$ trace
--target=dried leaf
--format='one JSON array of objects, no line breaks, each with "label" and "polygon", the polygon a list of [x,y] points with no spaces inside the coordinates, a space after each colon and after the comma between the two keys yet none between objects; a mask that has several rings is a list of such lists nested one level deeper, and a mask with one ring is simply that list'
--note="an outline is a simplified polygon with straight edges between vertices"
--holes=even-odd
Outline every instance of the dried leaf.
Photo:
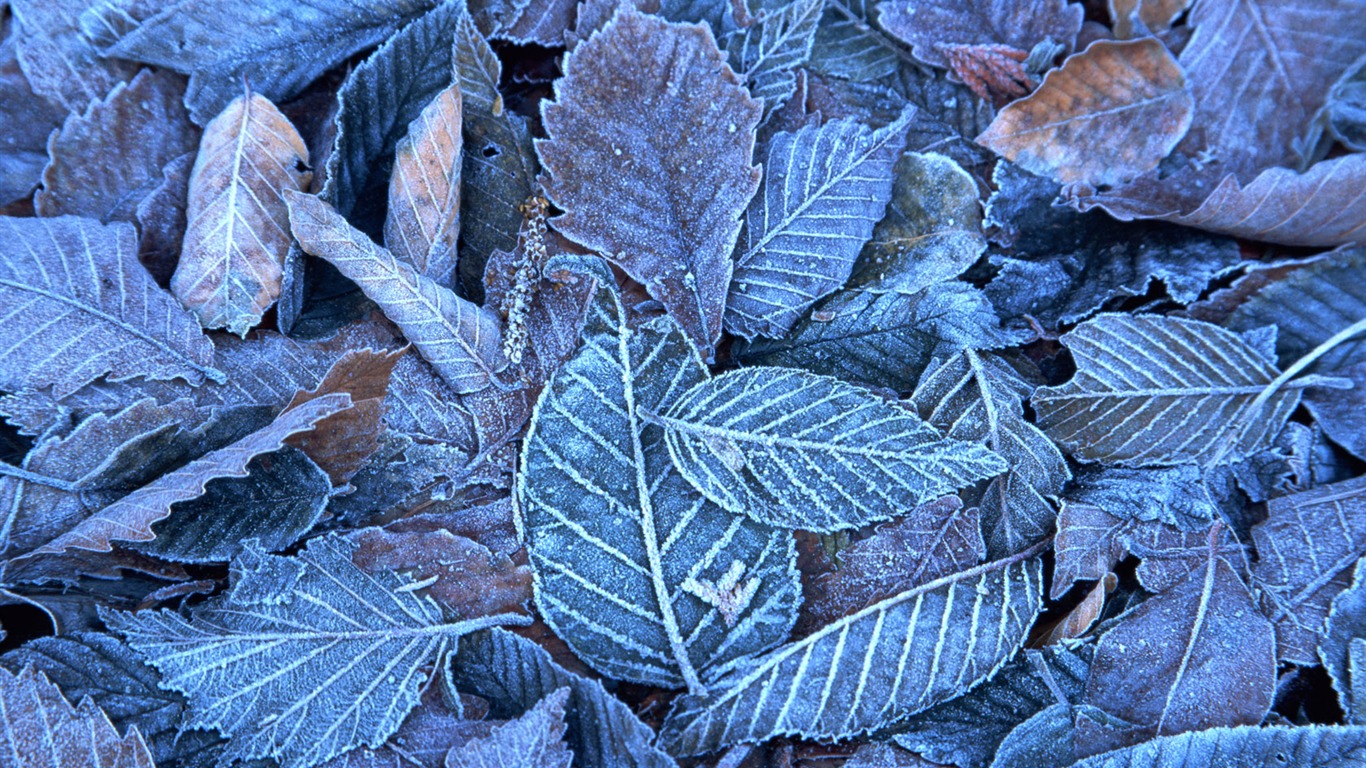
[{"label": "dried leaf", "polygon": [[94,220],[75,217],[44,219],[0,217],[0,229],[6,242],[14,244],[0,264],[0,296],[8,310],[0,334],[6,350],[0,357],[0,389],[12,392],[51,386],[56,397],[64,397],[103,375],[115,381],[139,377],[154,380],[182,379],[196,385],[208,378],[221,380],[223,374],[211,367],[214,347],[202,333],[197,322],[154,282],[137,261],[135,231],[126,224],[102,225]]},{"label": "dried leaf", "polygon": [[950,71],[979,97],[1000,106],[1026,95],[1033,89],[1034,83],[1024,67],[1030,52],[1005,45],[994,44],[982,45],[938,44],[937,48],[947,59]]},{"label": "dried leaf", "polygon": [[0,668],[0,711],[4,711],[6,727],[0,731],[0,748],[12,765],[35,768],[153,768],[152,759],[140,733],[134,728],[121,738],[105,713],[87,697],[77,707],[73,707],[43,673],[30,666],[15,674]]},{"label": "dried leaf", "polygon": [[286,411],[317,398],[342,392],[350,396],[353,407],[329,416],[317,424],[316,429],[289,437],[287,444],[300,449],[326,472],[334,486],[344,486],[377,448],[382,428],[381,420],[392,370],[403,351],[385,353],[367,349],[347,351],[328,371],[315,389],[297,392],[286,407]]},{"label": "dried leaf", "polygon": [[501,765],[528,768],[569,768],[573,756],[562,739],[565,731],[565,707],[572,692],[572,688],[564,687],[557,690],[518,718],[495,729],[489,736],[473,740],[451,750],[445,761],[445,768],[482,768]]},{"label": "dried leaf", "polygon": [[352,226],[321,198],[294,192],[286,192],[292,232],[304,250],[327,260],[362,288],[404,332],[410,342],[457,393],[474,392],[489,386],[507,363],[502,353],[500,323],[494,314],[463,299],[395,257]]},{"label": "dried leaf", "polygon": [[728,39],[726,47],[731,65],[755,98],[762,101],[766,116],[782,104],[795,90],[796,80],[795,69],[804,64],[810,56],[813,42],[824,7],[824,0],[791,0]]},{"label": "dried leaf", "polygon": [[1082,637],[1095,623],[1100,617],[1107,595],[1115,590],[1118,580],[1113,572],[1108,572],[1086,595],[1079,604],[1059,620],[1046,628],[1046,632],[1032,643],[1039,647],[1058,644],[1070,639]]},{"label": "dried leaf", "polygon": [[1274,768],[1281,765],[1311,765],[1326,768],[1346,768],[1366,757],[1366,728],[1310,725],[1299,727],[1259,727],[1217,728],[1155,739],[1139,745],[1091,757],[1075,763],[1073,768],[1163,768],[1170,765],[1239,765],[1251,768]]},{"label": "dried leaf", "polygon": [[306,191],[313,176],[307,168],[309,152],[292,124],[269,100],[248,90],[206,125],[190,179],[185,239],[170,289],[183,304],[196,314],[204,328],[223,328],[244,337],[279,296],[284,259],[291,243],[287,208],[283,196],[284,189]]},{"label": "dried leaf", "polygon": [[1079,473],[1073,486],[1066,495],[1069,501],[1096,507],[1123,520],[1156,521],[1188,531],[1208,530],[1209,526],[1220,517],[1220,512],[1199,469],[1191,464],[1176,467],[1151,469],[1089,468]]},{"label": "dried leaf", "polygon": [[1360,726],[1366,719],[1366,561],[1358,561],[1350,586],[1334,598],[1327,618],[1318,654],[1329,674],[1348,723]]},{"label": "dried leaf", "polygon": [[894,42],[875,26],[872,13],[873,5],[869,0],[827,0],[824,12],[818,25],[810,56],[810,67],[818,72],[855,81],[871,81],[880,79],[895,72],[903,55]]},{"label": "dried leaf", "polygon": [[135,221],[137,205],[162,181],[162,168],[171,160],[195,149],[198,131],[186,119],[180,101],[184,89],[176,76],[144,70],[130,82],[117,84],[102,100],[94,101],[81,113],[69,114],[60,131],[48,140],[49,161],[43,175],[43,187],[35,197],[35,208],[41,216],[78,215],[92,217],[106,223],[114,221]]},{"label": "dried leaf", "polygon": [[724,319],[727,331],[747,339],[757,336],[784,337],[810,305],[840,288],[848,279],[858,255],[884,213],[892,192],[892,167],[900,153],[911,114],[909,110],[893,123],[876,131],[850,119],[809,126],[795,133],[779,133],[770,140],[763,187],[745,212]]},{"label": "dried leaf", "polygon": [[1059,0],[891,0],[879,5],[878,23],[887,31],[911,47],[914,55],[923,63],[942,68],[949,68],[949,59],[941,45],[977,45],[1004,44],[1027,52],[1046,38],[1070,49],[1082,24],[1083,13],[1080,5]]},{"label": "dried leaf", "polygon": [[1097,185],[1120,184],[1155,168],[1184,137],[1191,124],[1193,101],[1180,65],[1155,37],[1123,42],[1098,41],[1066,61],[1062,67],[1047,74],[1037,92],[1004,108],[977,141],[1034,173],[1045,174],[1064,183],[1087,182]]},{"label": "dried leaf", "polygon": [[178,263],[187,224],[187,216],[189,181],[196,153],[187,153],[172,160],[163,167],[161,180],[137,205],[136,222],[140,230],[139,260],[159,285],[168,286]]},{"label": "dried leaf", "polygon": [[47,142],[49,134],[61,126],[65,113],[55,108],[34,92],[20,65],[13,36],[0,41],[0,100],[9,107],[0,112],[0,206],[28,197],[39,182],[42,171],[47,162]]},{"label": "dried leaf", "polygon": [[394,166],[389,188],[389,202],[384,230],[384,242],[395,255],[409,262],[421,273],[446,286],[453,286],[456,272],[456,242],[460,227],[461,167],[462,163],[461,95],[458,82],[441,91],[409,126],[408,133],[396,146]]},{"label": "dried leaf", "polygon": [[660,300],[709,359],[720,335],[722,313],[732,271],[730,255],[739,233],[741,215],[758,186],[759,170],[750,164],[760,105],[749,97],[717,49],[711,32],[703,26],[672,24],[625,9],[569,55],[556,86],[556,100],[542,114],[549,137],[536,149],[547,171],[544,180],[547,196],[566,213],[553,221],[557,229],[572,240],[611,259]]},{"label": "dried leaf", "polygon": [[88,0],[14,0],[8,4],[17,22],[14,40],[24,72],[35,91],[63,113],[81,113],[90,104],[102,98],[120,83],[132,78],[136,71],[129,63],[105,58],[84,34],[80,24],[80,16],[90,4]]}]

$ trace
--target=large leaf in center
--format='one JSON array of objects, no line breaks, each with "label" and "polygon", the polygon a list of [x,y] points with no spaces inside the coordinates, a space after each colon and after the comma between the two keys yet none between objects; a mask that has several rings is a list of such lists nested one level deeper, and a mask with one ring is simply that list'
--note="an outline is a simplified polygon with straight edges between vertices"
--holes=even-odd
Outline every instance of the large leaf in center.
[{"label": "large leaf in center", "polygon": [[547,270],[585,272],[598,281],[597,296],[588,316],[581,348],[555,375],[539,401],[526,442],[517,494],[536,579],[536,602],[545,619],[579,656],[610,677],[663,686],[700,689],[700,672],[782,641],[794,620],[799,591],[794,568],[792,536],[707,502],[672,467],[660,427],[645,423],[639,411],[659,412],[708,373],[679,327],[665,318],[631,330],[606,265],[597,259],[563,258],[552,262]]}]

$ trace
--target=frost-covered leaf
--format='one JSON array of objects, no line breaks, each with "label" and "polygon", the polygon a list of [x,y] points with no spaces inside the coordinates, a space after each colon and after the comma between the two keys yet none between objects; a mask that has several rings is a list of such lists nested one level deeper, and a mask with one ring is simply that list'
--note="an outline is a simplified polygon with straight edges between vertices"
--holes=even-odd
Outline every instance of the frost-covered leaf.
[{"label": "frost-covered leaf", "polygon": [[1087,321],[1061,338],[1076,360],[1078,372],[1066,385],[1037,389],[1031,401],[1044,432],[1081,460],[1133,466],[1193,463],[1203,465],[1241,459],[1268,444],[1300,401],[1301,386],[1293,382],[1268,394],[1267,389],[1280,372],[1241,337],[1209,323],[1167,317],[1106,314]]},{"label": "frost-covered leaf", "polygon": [[1366,560],[1359,560],[1350,586],[1334,598],[1326,622],[1322,640],[1319,646],[1319,655],[1332,680],[1333,686],[1338,693],[1339,703],[1347,717],[1347,722],[1359,725],[1366,723]]},{"label": "frost-covered leaf", "polygon": [[1214,728],[1204,731],[1158,738],[1138,745],[1087,758],[1074,764],[1071,768],[1165,768],[1176,765],[1237,766],[1244,768],[1275,768],[1286,765],[1301,765],[1319,768],[1349,768],[1366,759],[1366,728],[1358,727],[1308,725],[1299,727],[1260,727]]},{"label": "frost-covered leaf", "polygon": [[1118,579],[1114,572],[1107,572],[1085,595],[1079,603],[1059,619],[1044,625],[1041,632],[1032,643],[1037,646],[1051,646],[1084,636],[1101,617],[1108,595],[1115,590],[1118,584]]},{"label": "frost-covered leaf", "polygon": [[1143,521],[1157,521],[1189,531],[1206,530],[1219,516],[1219,510],[1199,469],[1191,464],[1167,468],[1130,469],[1114,467],[1104,468],[1089,468],[1079,473],[1073,486],[1067,493],[1068,500],[1100,508],[1119,518]]},{"label": "frost-covered leaf", "polygon": [[1215,554],[1211,545],[1203,568],[1192,571],[1183,583],[1140,604],[1100,638],[1087,684],[1086,702],[1143,728],[1145,734],[1160,736],[1207,728],[1261,723],[1271,706],[1276,674],[1276,638],[1270,622],[1257,611],[1251,595],[1227,560]]},{"label": "frost-covered leaf", "polygon": [[395,255],[408,261],[421,272],[444,286],[454,286],[456,267],[456,243],[460,228],[462,152],[461,94],[457,82],[441,91],[408,127],[408,134],[396,145],[394,167],[390,180],[387,212],[384,229],[384,243]]},{"label": "frost-covered leaf", "polygon": [[843,291],[818,304],[799,321],[789,338],[736,344],[734,353],[743,363],[802,368],[816,373],[909,392],[936,355],[947,355],[964,348],[989,349],[1009,346],[1020,339],[1001,329],[992,307],[980,291],[965,283],[950,281],[912,295],[896,293],[878,294],[865,291]]},{"label": "frost-covered leaf", "polygon": [[385,353],[366,348],[348,350],[335,362],[314,389],[297,391],[286,406],[287,411],[311,400],[342,392],[351,398],[352,407],[329,416],[317,424],[316,429],[289,437],[287,444],[300,449],[326,473],[334,486],[343,487],[376,449],[383,427],[384,405],[393,368],[403,351]]},{"label": "frost-covered leaf", "polygon": [[134,728],[121,737],[104,712],[89,698],[84,699],[74,708],[44,674],[31,667],[26,667],[16,675],[0,668],[0,718],[6,726],[0,730],[0,748],[8,764],[28,768],[153,768],[152,759],[140,733]]},{"label": "frost-covered leaf", "polygon": [[206,483],[215,478],[245,476],[250,460],[258,455],[279,450],[291,435],[312,429],[320,421],[351,406],[349,396],[338,394],[318,398],[282,414],[268,425],[223,448],[213,451],[155,480],[110,504],[41,548],[38,552],[56,554],[71,548],[107,553],[115,541],[148,541],[154,538],[151,525],[171,515],[172,504],[197,498],[204,494]]},{"label": "frost-covered leaf", "polygon": [[245,78],[258,93],[276,103],[296,95],[317,77],[359,51],[385,40],[404,23],[434,5],[434,0],[416,0],[344,2],[329,0],[299,6],[286,3],[243,4],[232,0],[178,0],[137,26],[108,51],[111,57],[141,61],[191,75],[186,102],[196,123],[205,124],[239,94]]},{"label": "frost-covered leaf", "polygon": [[781,643],[793,621],[799,596],[791,535],[716,506],[692,488],[671,465],[661,428],[646,423],[640,412],[662,413],[688,388],[705,380],[708,373],[685,335],[668,319],[631,330],[605,264],[593,257],[563,257],[550,265],[549,270],[573,269],[598,283],[580,349],[555,375],[541,396],[526,442],[516,492],[536,582],[537,605],[549,625],[588,663],[612,677],[663,686],[702,690],[703,671]]},{"label": "frost-covered leaf", "polygon": [[207,378],[220,379],[222,374],[212,367],[213,347],[193,317],[183,310],[171,295],[158,287],[137,261],[135,230],[126,224],[102,225],[95,220],[73,217],[49,219],[0,217],[0,228],[4,241],[11,244],[0,264],[0,301],[8,309],[0,333],[5,351],[0,356],[0,389],[13,392],[50,386],[59,398],[104,375],[115,381],[139,377],[155,380],[180,378],[197,385]]},{"label": "frost-covered leaf", "polygon": [[760,335],[777,338],[785,335],[814,302],[839,289],[847,280],[858,255],[885,211],[892,192],[892,167],[900,154],[911,115],[909,110],[891,124],[876,131],[850,118],[806,127],[794,133],[779,133],[769,141],[764,183],[745,213],[725,313],[725,329],[748,340]]},{"label": "frost-covered leaf", "polygon": [[842,381],[793,369],[760,367],[732,371],[691,386],[659,417],[675,464],[688,481],[723,508],[772,524],[818,531],[854,528],[890,517],[982,479],[998,474],[1006,468],[1002,458],[981,446],[941,437],[937,431],[912,413]]},{"label": "frost-covered leaf", "polygon": [[572,689],[564,717],[567,727],[565,739],[574,755],[576,765],[586,768],[676,768],[674,760],[653,746],[654,732],[638,720],[629,707],[606,691],[598,681],[571,673],[555,663],[548,652],[531,641],[498,628],[463,638],[451,669],[458,690],[472,692],[489,699],[493,717],[515,717],[531,709],[535,703],[563,687]]},{"label": "frost-covered leaf", "polygon": [[1359,152],[1366,150],[1366,54],[1344,72],[1330,90],[1324,106],[1319,109],[1302,141],[1301,150],[1306,164],[1319,161],[1329,154],[1335,141],[1350,150]]},{"label": "frost-covered leaf", "polygon": [[870,0],[827,0],[812,46],[810,61],[811,68],[819,72],[856,81],[872,81],[888,76],[896,70],[903,55],[892,41],[874,23],[872,12],[874,5]]},{"label": "frost-covered leaf", "polygon": [[1262,608],[1276,626],[1278,654],[1281,659],[1307,665],[1318,664],[1318,647],[1333,599],[1351,584],[1353,566],[1366,552],[1366,478],[1358,478],[1271,500],[1268,506],[1268,519],[1251,529],[1259,558],[1252,571],[1260,592]]},{"label": "frost-covered leaf", "polygon": [[228,594],[196,610],[189,621],[170,611],[130,613],[105,611],[102,618],[163,673],[162,685],[183,692],[189,699],[187,727],[213,728],[230,737],[226,759],[274,758],[285,768],[312,766],[362,744],[376,748],[398,728],[404,716],[417,704],[424,666],[442,654],[460,635],[495,624],[512,623],[515,617],[503,615],[443,625],[435,605],[403,588],[412,582],[389,573],[368,576],[351,563],[352,546],[333,535],[313,540],[298,557],[278,557],[249,546],[233,561],[234,583]]},{"label": "frost-covered leaf", "polygon": [[935,762],[970,768],[986,768],[999,744],[1015,726],[1058,702],[1057,693],[1074,703],[1081,701],[1090,667],[1090,650],[1085,648],[1075,651],[1060,647],[1053,647],[1041,650],[1027,650],[1002,667],[991,679],[964,695],[933,707],[896,726],[896,743]]},{"label": "frost-covered leaf", "polygon": [[246,467],[244,477],[217,477],[205,483],[203,496],[171,505],[170,516],[152,526],[153,539],[138,546],[140,550],[174,562],[227,562],[242,549],[242,542],[257,538],[261,549],[272,552],[283,550],[298,541],[322,516],[331,488],[327,475],[302,452],[291,447],[256,457]]},{"label": "frost-covered leaf", "polygon": [[926,64],[946,68],[950,65],[943,45],[975,45],[1004,44],[1027,52],[1046,38],[1070,49],[1082,24],[1083,15],[1082,6],[1063,0],[889,0],[879,5],[878,23],[890,33],[910,46],[915,57]]},{"label": "frost-covered leaf", "polygon": [[169,285],[179,301],[196,314],[205,328],[223,328],[244,337],[279,296],[284,259],[291,243],[287,207],[282,195],[285,188],[304,192],[313,178],[308,166],[309,151],[291,123],[269,100],[248,90],[206,125],[189,183],[187,226],[177,269]]},{"label": "frost-covered leaf", "polygon": [[474,739],[451,750],[445,759],[445,768],[492,768],[496,766],[519,766],[523,768],[568,768],[573,757],[562,739],[565,731],[565,707],[573,690],[569,686],[557,690],[518,718],[498,727],[486,737]]},{"label": "frost-covered leaf", "polygon": [[766,116],[778,107],[793,93],[796,84],[794,69],[806,63],[809,58],[824,6],[824,0],[793,0],[762,17],[758,22],[732,36],[727,43],[727,51],[732,69],[739,75],[754,97],[762,101]]},{"label": "frost-covered leaf", "polygon": [[1155,37],[1131,41],[1100,41],[1066,60],[1061,68],[1048,73],[1036,92],[1005,107],[977,141],[1034,173],[1046,175],[1064,183],[1087,182],[1097,185],[1120,184],[1153,169],[1172,151],[1189,129],[1194,106],[1184,74],[1171,53]]},{"label": "frost-covered leaf", "polygon": [[361,287],[368,297],[377,303],[449,385],[459,393],[474,392],[489,386],[506,364],[501,347],[501,327],[496,315],[463,299],[372,242],[319,197],[287,191],[292,232],[305,251],[325,259]]},{"label": "frost-covered leaf", "polygon": [[187,216],[189,180],[196,154],[189,152],[172,160],[163,167],[160,182],[137,204],[136,221],[140,230],[139,259],[159,285],[167,285],[176,268],[187,223]]},{"label": "frost-covered leaf", "polygon": [[993,674],[1019,647],[1043,600],[1040,561],[1016,557],[979,566],[908,590],[829,625],[818,632],[747,661],[717,683],[709,697],[687,695],[675,700],[661,733],[661,742],[674,754],[699,754],[732,744],[760,742],[775,736],[794,735],[814,739],[842,739],[876,730],[960,694]]},{"label": "frost-covered leaf", "polygon": [[759,184],[759,169],[750,164],[761,106],[750,97],[726,63],[707,27],[673,23],[623,9],[601,30],[573,50],[564,63],[565,75],[556,82],[556,101],[544,107],[543,118],[549,138],[537,143],[547,195],[566,213],[554,220],[555,227],[570,239],[611,259],[660,300],[709,359],[720,335],[722,314],[733,268],[731,253],[739,234],[741,216]]},{"label": "frost-covered leaf", "polygon": [[180,100],[183,91],[179,80],[173,75],[145,70],[130,82],[117,84],[103,99],[91,103],[83,112],[69,114],[60,131],[51,136],[48,143],[49,161],[43,173],[43,187],[35,197],[35,209],[42,216],[81,215],[105,221],[135,221],[137,205],[162,181],[162,169],[170,160],[195,149],[198,131],[186,120]]},{"label": "frost-covered leaf", "polygon": [[1142,36],[1142,32],[1160,33],[1166,31],[1193,2],[1193,0],[1107,0],[1115,35],[1119,39],[1128,39]]},{"label": "frost-covered leaf", "polygon": [[1062,455],[1048,437],[1024,418],[1023,400],[1034,388],[1001,358],[968,349],[941,362],[921,379],[911,399],[921,417],[953,439],[982,442],[1009,464],[1008,473],[991,481],[980,504],[989,552],[999,556],[1016,552],[1047,536],[1053,526],[1054,510],[1047,499],[1059,495],[1072,475]]},{"label": "frost-covered leaf", "polygon": [[874,229],[871,240],[861,251],[850,284],[870,291],[894,291],[910,294],[957,276],[977,261],[986,248],[976,180],[955,162],[942,154],[907,152],[897,161],[892,196],[885,216]]},{"label": "frost-covered leaf", "polygon": [[28,197],[39,182],[42,171],[47,162],[47,143],[49,135],[61,126],[66,113],[50,104],[35,92],[21,67],[16,51],[15,38],[11,36],[0,42],[0,101],[12,107],[0,111],[0,156],[0,207]]},{"label": "frost-covered leaf", "polygon": [[8,4],[15,21],[12,38],[24,71],[35,92],[64,114],[82,112],[91,103],[103,97],[118,84],[132,78],[137,70],[131,63],[105,58],[96,44],[83,33],[81,17],[90,4],[90,0],[15,0]]}]

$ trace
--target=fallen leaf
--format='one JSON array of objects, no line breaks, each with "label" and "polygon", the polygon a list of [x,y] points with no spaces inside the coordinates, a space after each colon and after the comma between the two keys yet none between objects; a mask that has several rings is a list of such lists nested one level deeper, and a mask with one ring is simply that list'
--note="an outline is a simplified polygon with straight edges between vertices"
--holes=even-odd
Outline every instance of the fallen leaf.
[{"label": "fallen leaf", "polygon": [[995,104],[999,107],[1026,95],[1034,88],[1034,82],[1023,67],[1030,53],[1007,45],[992,44],[980,45],[938,44],[948,62],[949,69],[979,97]]},{"label": "fallen leaf", "polygon": [[119,84],[132,78],[137,71],[130,63],[107,58],[85,37],[80,18],[90,4],[87,0],[15,0],[8,4],[17,22],[14,39],[23,69],[34,90],[65,113],[81,113],[90,104],[102,98]]},{"label": "fallen leaf", "polygon": [[569,768],[573,756],[562,739],[566,730],[565,709],[573,688],[562,687],[549,695],[517,719],[497,727],[488,736],[471,740],[464,745],[453,748],[446,756],[445,768],[483,768],[494,765],[519,765],[528,768]]},{"label": "fallen leaf", "polygon": [[395,255],[408,261],[421,273],[446,286],[453,286],[456,270],[456,241],[460,228],[461,167],[462,163],[461,96],[458,84],[453,84],[439,93],[409,126],[408,135],[396,145],[394,167],[390,180],[388,210],[384,228],[384,242]]},{"label": "fallen leaf", "polygon": [[1006,45],[1026,52],[1047,38],[1070,49],[1081,27],[1083,15],[1081,6],[1062,0],[892,0],[879,5],[878,23],[895,37],[910,46],[915,57],[926,64],[949,69],[950,61],[944,45]]},{"label": "fallen leaf", "polygon": [[1122,40],[1140,37],[1145,33],[1159,33],[1167,30],[1187,8],[1193,4],[1194,0],[1107,0],[1115,37]]},{"label": "fallen leaf", "polygon": [[369,349],[348,351],[333,364],[315,389],[297,392],[286,406],[284,412],[321,397],[341,393],[350,395],[351,407],[327,417],[317,423],[314,429],[289,437],[287,444],[300,449],[327,473],[334,486],[343,487],[377,448],[382,429],[385,403],[392,371],[403,351],[384,353]]},{"label": "fallen leaf", "polygon": [[37,768],[153,768],[152,758],[140,733],[134,728],[121,738],[105,713],[87,697],[77,707],[73,707],[43,673],[30,666],[15,674],[0,668],[0,710],[5,712],[6,727],[0,734],[0,747],[16,767]]},{"label": "fallen leaf", "polygon": [[1044,627],[1044,632],[1030,644],[1036,647],[1041,647],[1058,644],[1070,639],[1083,636],[1099,619],[1107,597],[1117,586],[1117,578],[1113,572],[1107,572],[1103,578],[1090,590],[1078,605],[1057,621]]}]

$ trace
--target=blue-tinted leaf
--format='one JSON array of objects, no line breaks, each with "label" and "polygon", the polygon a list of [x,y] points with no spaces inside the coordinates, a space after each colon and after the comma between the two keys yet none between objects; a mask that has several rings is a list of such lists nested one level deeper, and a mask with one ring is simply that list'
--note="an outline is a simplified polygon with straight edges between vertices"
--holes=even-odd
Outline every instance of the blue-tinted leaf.
[{"label": "blue-tinted leaf", "polygon": [[1347,722],[1358,725],[1366,724],[1366,560],[1358,560],[1351,585],[1334,598],[1325,626],[1323,638],[1319,646],[1319,655],[1332,680],[1333,686],[1338,694],[1340,705],[1347,717]]},{"label": "blue-tinted leaf", "polygon": [[871,13],[873,5],[869,0],[827,0],[813,43],[811,54],[811,67],[819,72],[860,82],[877,80],[894,73],[902,56],[895,43],[876,27]]},{"label": "blue-tinted leaf", "polygon": [[28,666],[16,674],[0,668],[0,708],[5,726],[0,732],[0,749],[8,764],[30,768],[153,768],[152,759],[140,733],[135,728],[121,736],[104,712],[90,699],[83,700],[74,708],[58,688],[41,672]]},{"label": "blue-tinted leaf", "polygon": [[1158,521],[1187,531],[1206,530],[1219,516],[1219,511],[1199,469],[1191,464],[1176,467],[1141,469],[1111,468],[1089,469],[1080,473],[1073,488],[1067,494],[1069,500],[1097,507],[1118,518],[1142,521]]},{"label": "blue-tinted leaf", "polygon": [[1072,768],[1168,768],[1172,766],[1208,766],[1250,768],[1279,768],[1286,765],[1313,766],[1317,768],[1352,768],[1366,760],[1366,728],[1308,725],[1297,727],[1256,727],[1220,728],[1159,738],[1134,746],[1091,757],[1073,764]]},{"label": "blue-tinted leaf", "polygon": [[786,100],[795,88],[795,68],[805,64],[811,52],[813,39],[822,15],[824,0],[793,0],[778,10],[768,13],[757,22],[730,38],[727,45],[731,66],[741,77],[754,96],[763,101],[765,114],[769,114]]}]

